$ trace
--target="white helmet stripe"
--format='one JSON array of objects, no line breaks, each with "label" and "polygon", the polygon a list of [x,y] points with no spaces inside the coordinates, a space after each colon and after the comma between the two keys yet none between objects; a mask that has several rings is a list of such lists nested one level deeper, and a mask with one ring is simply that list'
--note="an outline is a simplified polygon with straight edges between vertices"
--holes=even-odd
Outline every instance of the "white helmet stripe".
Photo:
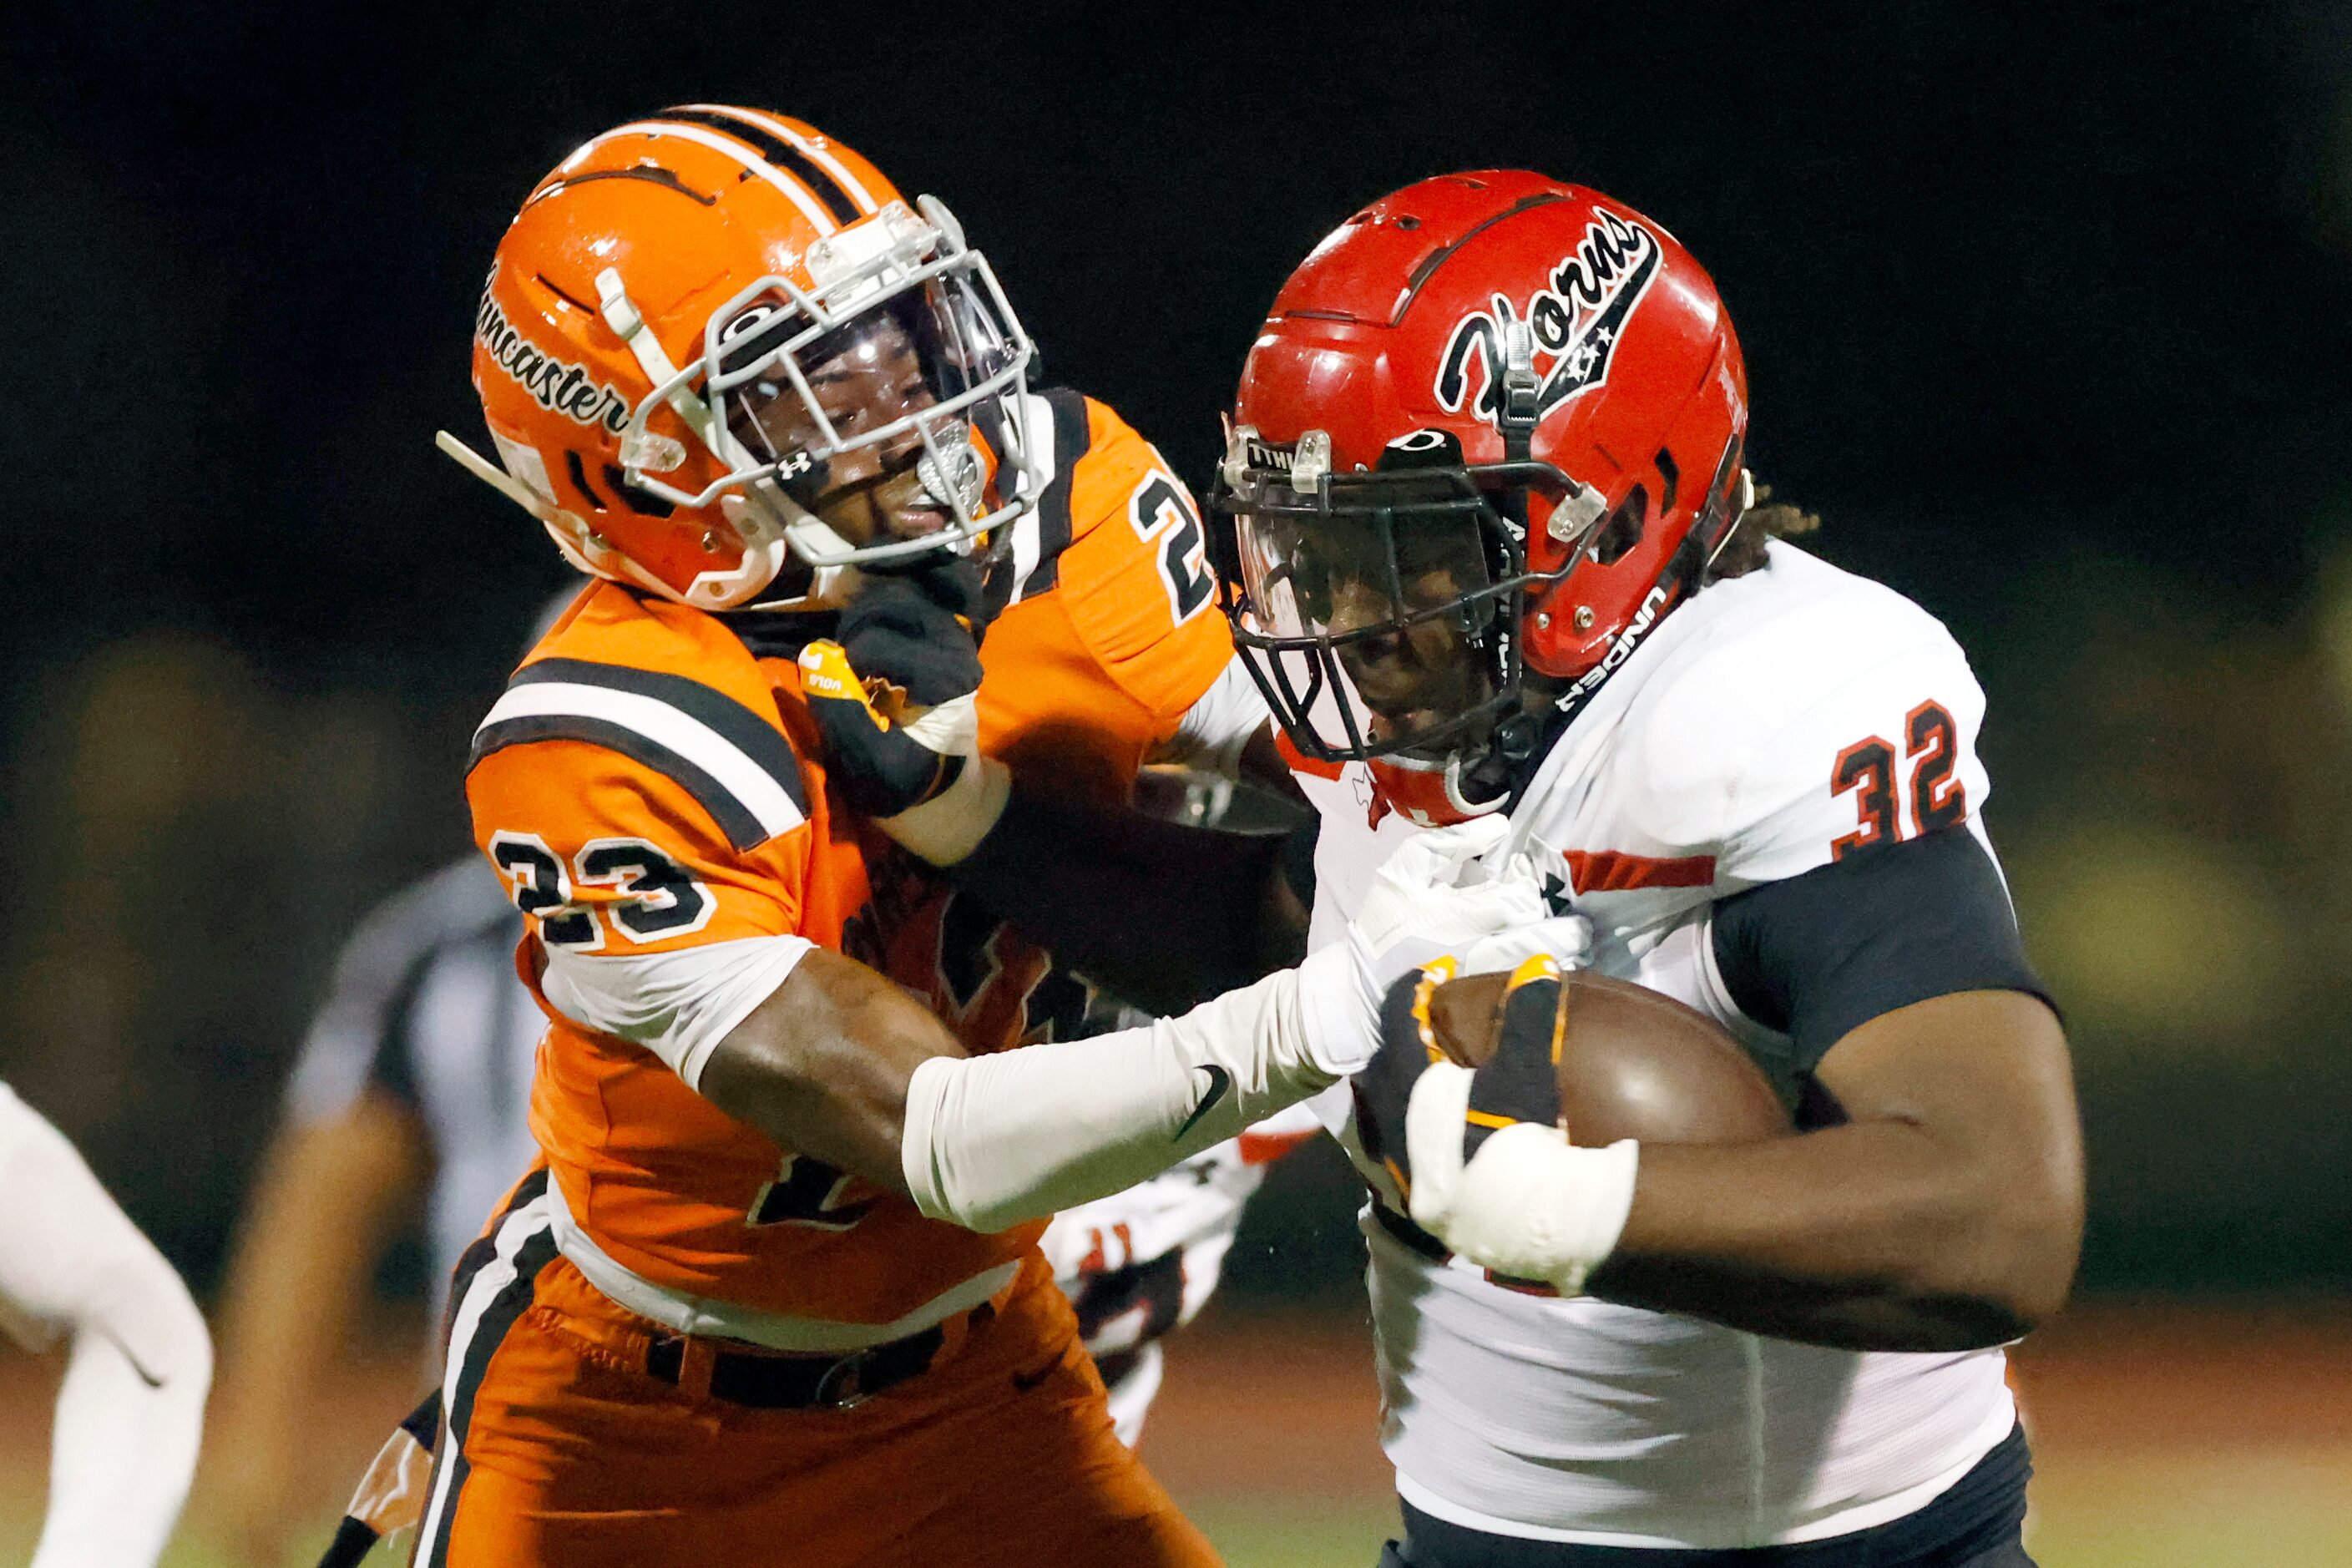
[{"label": "white helmet stripe", "polygon": [[623,135],[667,136],[689,141],[726,154],[785,195],[824,237],[835,233],[839,226],[814,195],[742,144],[719,134],[678,122],[634,121],[601,134],[584,145],[591,147]]},{"label": "white helmet stripe", "polygon": [[833,176],[853,201],[867,215],[879,210],[877,201],[851,171],[817,140],[809,138],[778,117],[738,106],[697,103],[684,106],[696,110],[720,113],[751,121],[769,130],[772,134],[788,142]]}]

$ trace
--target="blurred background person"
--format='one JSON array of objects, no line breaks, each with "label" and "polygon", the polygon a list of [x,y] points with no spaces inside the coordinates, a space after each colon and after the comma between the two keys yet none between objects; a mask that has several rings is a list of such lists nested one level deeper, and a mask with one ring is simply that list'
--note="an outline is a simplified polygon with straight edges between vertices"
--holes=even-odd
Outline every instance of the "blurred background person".
[{"label": "blurred background person", "polygon": [[1056,1214],[1039,1245],[1078,1316],[1080,1331],[1108,1390],[1110,1412],[1120,1439],[1131,1447],[1141,1442],[1147,1416],[1164,1380],[1164,1337],[1193,1321],[1216,1290],[1248,1204],[1261,1187],[1270,1163],[1314,1138],[1320,1130],[1309,1108],[1292,1108],[1126,1192]]},{"label": "blurred background person", "polygon": [[[352,933],[288,1086],[284,1119],[265,1156],[223,1293],[223,1370],[212,1517],[227,1547],[251,1565],[282,1563],[290,1539],[321,1510],[303,1460],[312,1402],[338,1372],[387,1250],[415,1221],[421,1194],[433,1321],[438,1322],[451,1270],[501,1195],[537,1155],[527,1118],[533,1055],[545,1021],[512,968],[521,922],[488,863],[471,853],[399,891],[371,912]],[[437,1368],[420,1364],[415,1393],[422,1394]]]},{"label": "blurred background person", "polygon": [[157,1561],[178,1515],[194,1469],[213,1357],[205,1322],[176,1272],[106,1193],[74,1148],[48,1121],[0,1085],[0,1327],[29,1351],[70,1340],[69,1362],[56,1404],[47,1512],[33,1568],[142,1568]]},{"label": "blurred background person", "polygon": [[[281,1119],[263,1156],[222,1292],[222,1373],[208,1518],[226,1547],[248,1565],[277,1564],[331,1499],[317,1485],[346,1486],[348,1478],[319,1477],[302,1463],[313,1404],[341,1368],[391,1249],[421,1228],[430,1324],[439,1324],[456,1263],[506,1192],[538,1156],[528,1117],[534,1055],[546,1021],[513,968],[522,924],[494,868],[470,851],[384,899],[352,929],[286,1084]],[[533,646],[578,594],[574,579],[543,604],[521,647]],[[421,1396],[438,1373],[439,1333],[429,1330],[414,1394]]]}]

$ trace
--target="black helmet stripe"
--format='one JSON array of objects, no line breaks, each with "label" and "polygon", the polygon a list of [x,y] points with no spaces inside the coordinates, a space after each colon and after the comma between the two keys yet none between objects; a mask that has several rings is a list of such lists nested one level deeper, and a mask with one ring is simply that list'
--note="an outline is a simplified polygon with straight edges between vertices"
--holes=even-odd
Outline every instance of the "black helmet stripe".
[{"label": "black helmet stripe", "polygon": [[718,198],[689,187],[674,171],[656,164],[646,163],[625,169],[598,170],[554,181],[533,194],[526,202],[526,207],[568,190],[593,182],[614,179],[632,179],[657,184],[688,196],[705,207],[715,205]]},{"label": "black helmet stripe", "polygon": [[847,226],[864,216],[847,191],[834,177],[803,152],[750,118],[709,109],[677,106],[661,111],[656,120],[695,124],[727,134],[754,148],[767,162],[798,179],[817,196],[838,223]]}]

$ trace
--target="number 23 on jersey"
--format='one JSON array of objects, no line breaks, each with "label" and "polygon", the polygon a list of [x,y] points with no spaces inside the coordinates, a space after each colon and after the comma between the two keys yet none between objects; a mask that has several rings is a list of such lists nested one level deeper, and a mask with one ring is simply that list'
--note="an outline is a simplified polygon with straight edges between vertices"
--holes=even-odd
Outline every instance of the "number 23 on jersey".
[{"label": "number 23 on jersey", "polygon": [[604,837],[589,841],[565,864],[539,835],[500,830],[490,836],[490,855],[507,882],[510,899],[523,914],[536,921],[541,940],[551,947],[590,952],[605,947],[608,929],[630,943],[656,942],[695,932],[708,924],[717,906],[708,888],[656,845],[638,837]]}]

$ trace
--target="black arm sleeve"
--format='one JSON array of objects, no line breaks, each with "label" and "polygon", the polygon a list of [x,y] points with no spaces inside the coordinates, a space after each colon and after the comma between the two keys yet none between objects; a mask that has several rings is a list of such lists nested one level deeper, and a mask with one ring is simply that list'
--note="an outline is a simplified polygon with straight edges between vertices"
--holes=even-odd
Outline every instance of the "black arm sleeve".
[{"label": "black arm sleeve", "polygon": [[1005,812],[974,852],[945,871],[950,879],[1066,964],[1128,1003],[1157,1014],[1174,1015],[1296,962],[1304,952],[1304,931],[1283,918],[1276,886],[1289,887],[1298,858],[1282,835],[1243,835],[1183,826],[1080,797],[1057,795],[1016,779]]},{"label": "black arm sleeve", "polygon": [[2016,990],[2051,1000],[2026,960],[2013,912],[1997,868],[1964,824],[1867,849],[1788,879],[1757,887],[1720,901],[1714,910],[1712,939],[1715,958],[1733,1001],[1748,1017],[1791,1037],[1794,1069],[1809,1075],[1839,1038],[1876,1016],[1937,996],[1978,990]]}]

